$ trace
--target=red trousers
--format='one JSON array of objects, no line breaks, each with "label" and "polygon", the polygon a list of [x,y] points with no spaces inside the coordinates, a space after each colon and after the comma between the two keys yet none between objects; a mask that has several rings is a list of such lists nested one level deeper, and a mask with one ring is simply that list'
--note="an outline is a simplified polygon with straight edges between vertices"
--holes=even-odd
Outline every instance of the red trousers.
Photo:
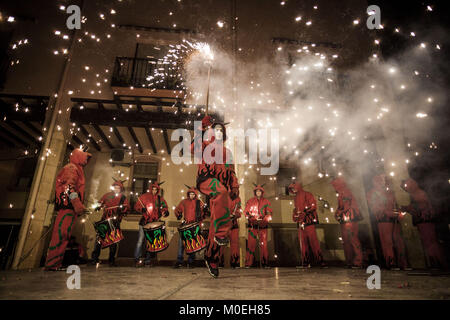
[{"label": "red trousers", "polygon": [[401,227],[399,223],[387,222],[378,222],[378,229],[384,257],[385,259],[386,267],[398,266],[399,267],[404,268],[408,267],[408,265],[405,246],[401,234]]},{"label": "red trousers", "polygon": [[447,268],[447,263],[444,255],[443,250],[438,241],[437,237],[434,223],[419,223],[417,225],[420,235],[423,246],[427,257],[429,261],[430,267],[440,267]]},{"label": "red trousers", "polygon": [[315,226],[313,225],[309,225],[303,229],[298,227],[298,237],[301,250],[302,260],[302,265],[313,264],[319,264],[323,263],[323,258],[319,242],[317,238]]},{"label": "red trousers", "polygon": [[248,235],[246,255],[246,259],[245,266],[252,266],[255,258],[256,247],[257,245],[257,241],[259,241],[259,250],[260,256],[262,260],[261,261],[263,265],[268,265],[268,257],[267,234],[267,229],[262,229],[252,228],[248,228]]},{"label": "red trousers", "polygon": [[358,235],[358,222],[349,222],[341,224],[341,232],[343,241],[344,251],[345,256],[347,264],[348,265],[362,266],[362,251],[361,246]]},{"label": "red trousers", "polygon": [[230,264],[235,266],[239,266],[240,264],[239,235],[239,228],[233,228],[235,229],[231,229],[230,242],[230,250],[231,255]]},{"label": "red trousers", "polygon": [[53,227],[52,237],[49,246],[46,259],[45,265],[46,269],[49,269],[61,267],[63,260],[65,252],[66,247],[69,241],[71,235],[72,227],[76,219],[76,215],[74,211],[69,209],[59,210]]},{"label": "red trousers", "polygon": [[229,238],[231,229],[231,204],[232,202],[226,187],[215,178],[209,178],[201,183],[200,183],[199,188],[200,192],[206,195],[210,196],[211,221],[205,254],[205,257],[213,268],[217,268],[222,250],[218,244],[214,241],[214,237],[221,238]]}]

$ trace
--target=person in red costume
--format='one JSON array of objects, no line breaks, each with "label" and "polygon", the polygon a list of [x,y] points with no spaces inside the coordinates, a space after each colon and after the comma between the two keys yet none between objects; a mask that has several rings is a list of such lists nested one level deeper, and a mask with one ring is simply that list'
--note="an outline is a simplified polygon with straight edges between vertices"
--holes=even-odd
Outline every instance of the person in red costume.
[{"label": "person in red costume", "polygon": [[[191,145],[191,152],[194,152],[195,162],[201,155],[201,163],[198,164],[197,181],[197,189],[209,199],[209,204],[211,215],[211,224],[204,256],[206,265],[211,276],[217,278],[219,274],[218,266],[221,254],[221,246],[228,245],[232,222],[232,201],[236,199],[239,195],[239,186],[232,161],[232,156],[231,151],[224,146],[224,142],[227,138],[225,124],[218,122],[214,122],[210,116],[205,116],[202,122],[202,136],[196,135]],[[202,137],[205,130],[210,137],[209,140],[203,140]]]},{"label": "person in red costume", "polygon": [[[187,186],[188,188],[187,194],[187,198],[182,200],[175,209],[175,215],[177,218],[177,220],[181,220],[184,215],[184,223],[188,224],[196,222],[201,222],[205,217],[205,206],[203,202],[198,198],[198,192],[195,188]],[[173,268],[180,268],[183,264],[183,255],[184,249],[181,237],[179,239],[177,261]],[[193,253],[188,255],[188,267],[193,267],[194,257],[195,259],[195,253]]]},{"label": "person in red costume", "polygon": [[[120,228],[120,224],[124,215],[125,215],[129,212],[130,208],[128,201],[124,193],[124,187],[122,183],[126,181],[115,180],[113,177],[114,181],[112,185],[112,191],[109,192],[103,195],[100,201],[99,206],[95,209],[98,210],[103,207],[104,211],[101,219],[102,221],[111,218],[116,227],[116,228]],[[109,266],[117,266],[115,262],[115,256],[117,249],[117,242],[109,246]],[[92,256],[93,263],[98,263],[101,249],[101,245],[99,241],[96,241]]]},{"label": "person in red costume", "polygon": [[[232,224],[230,234],[230,265],[232,269],[240,268],[240,258],[239,235],[239,225],[238,220],[241,216],[241,201],[240,197],[238,197],[232,201]],[[224,253],[222,249],[221,252],[219,267],[224,267]]]},{"label": "person in red costume", "polygon": [[343,178],[339,177],[334,179],[331,183],[338,194],[338,207],[335,213],[335,219],[340,223],[346,261],[348,266],[354,268],[362,268],[363,261],[362,256],[362,249],[358,234],[358,221],[362,220],[362,218],[357,201],[346,184]]},{"label": "person in red costume", "polygon": [[[163,182],[159,183],[155,182],[150,186],[150,192],[147,192],[139,196],[134,208],[138,212],[142,212],[142,216],[139,222],[139,235],[134,254],[136,267],[141,267],[142,263],[140,259],[145,238],[143,227],[144,226],[149,223],[157,221],[162,217],[167,217],[169,214],[167,203],[160,194],[160,186]],[[151,258],[156,258],[156,253],[146,251],[144,264],[150,266]]]},{"label": "person in red costume", "polygon": [[262,266],[265,268],[269,268],[268,259],[267,232],[268,224],[272,219],[272,210],[270,201],[264,197],[264,192],[263,185],[255,185],[254,191],[254,197],[248,200],[245,207],[244,212],[245,215],[248,220],[248,235],[246,257],[245,267],[249,268],[253,265],[255,257],[256,245],[257,241],[259,241],[260,255],[262,258]]},{"label": "person in red costume", "polygon": [[83,205],[85,182],[84,169],[92,155],[80,149],[74,149],[71,154],[69,164],[65,165],[59,172],[57,176],[55,190],[56,196],[55,200],[56,204],[55,209],[58,212],[54,223],[52,235],[47,254],[45,265],[45,270],[50,271],[61,270],[62,263],[64,256],[65,250],[70,238],[73,225],[77,217],[85,213],[87,210]]},{"label": "person in red costume", "polygon": [[394,193],[388,186],[388,182],[384,174],[373,176],[373,187],[367,194],[367,199],[370,210],[374,214],[377,221],[380,240],[385,261],[386,268],[395,270],[401,268],[405,270],[410,270],[407,260],[405,246],[401,234],[401,229],[400,222],[405,215],[398,212]]},{"label": "person in red costume", "polygon": [[311,264],[326,267],[325,263],[324,263],[319,241],[318,242],[315,226],[319,221],[317,211],[317,203],[312,193],[305,191],[300,183],[291,183],[288,187],[289,192],[294,194],[295,196],[294,202],[295,206],[293,210],[293,221],[297,223],[299,244],[300,244],[301,254],[302,268],[311,266]]},{"label": "person in red costume", "polygon": [[444,269],[448,267],[446,259],[443,250],[438,241],[436,233],[435,224],[437,217],[436,213],[430,202],[426,192],[419,187],[416,181],[410,178],[402,181],[401,186],[402,189],[409,193],[411,201],[410,205],[401,207],[401,211],[411,213],[413,220],[413,225],[417,226],[425,253],[429,261],[429,267],[433,268]]}]

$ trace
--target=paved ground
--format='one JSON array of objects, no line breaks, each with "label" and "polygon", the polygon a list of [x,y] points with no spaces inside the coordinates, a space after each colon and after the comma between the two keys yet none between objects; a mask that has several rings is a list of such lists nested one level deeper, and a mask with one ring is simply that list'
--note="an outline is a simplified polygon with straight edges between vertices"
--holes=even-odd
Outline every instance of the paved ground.
[{"label": "paved ground", "polygon": [[68,290],[66,282],[70,275],[64,272],[45,272],[41,269],[22,271],[0,271],[0,299],[85,299],[90,300],[115,298],[136,300],[141,299],[183,299],[196,300],[219,299],[237,299],[241,300],[252,299],[287,300],[308,299],[396,299],[402,300],[419,299],[450,299],[450,275],[410,275],[403,271],[381,271],[381,290],[368,290],[365,283],[369,275],[363,270],[354,270],[341,268],[315,269],[276,268],[270,269],[220,269],[220,278],[216,279],[211,278],[205,268],[181,269],[160,266],[151,268],[143,268],[125,267],[111,268],[104,264],[98,267],[81,266],[81,290]]}]

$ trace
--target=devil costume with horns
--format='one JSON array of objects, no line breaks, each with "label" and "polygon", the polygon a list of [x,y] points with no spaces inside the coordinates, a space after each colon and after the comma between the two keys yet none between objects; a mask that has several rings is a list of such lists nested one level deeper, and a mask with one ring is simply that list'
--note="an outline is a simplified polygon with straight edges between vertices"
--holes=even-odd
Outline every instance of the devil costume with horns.
[{"label": "devil costume with horns", "polygon": [[[225,124],[213,121],[210,116],[205,116],[202,122],[202,130],[214,134],[209,141],[202,141],[202,137],[196,136],[191,145],[191,152],[195,151],[200,147],[202,157],[201,162],[198,166],[197,183],[197,189],[209,198],[209,203],[211,215],[211,228],[210,226],[207,245],[204,256],[208,270],[212,277],[218,277],[218,265],[221,254],[221,247],[228,244],[232,222],[232,201],[236,199],[239,195],[239,185],[231,159],[232,159],[231,151],[224,146],[224,142],[226,139],[226,131]],[[208,149],[211,153],[208,155]],[[200,156],[196,154],[195,157]]]},{"label": "devil costume with horns", "polygon": [[73,225],[77,217],[83,214],[86,210],[83,204],[85,184],[84,168],[88,162],[92,155],[80,149],[75,149],[71,154],[70,159],[70,163],[64,166],[59,172],[56,179],[55,194],[56,192],[56,205],[55,209],[58,213],[55,220],[52,235],[47,254],[45,265],[45,270],[56,270],[60,269],[63,261],[65,250],[70,238]]},{"label": "devil costume with horns", "polygon": [[[198,192],[195,188],[185,185],[188,189],[186,196],[186,198],[181,201],[175,209],[175,215],[179,221],[184,217],[184,222],[182,223],[188,224],[196,222],[201,222],[205,217],[206,212],[205,209],[205,205],[198,197]],[[180,236],[178,247],[177,261],[174,267],[177,268],[183,265],[183,257],[184,249],[182,241]],[[193,253],[188,255],[188,267],[191,267],[195,257],[195,253]],[[194,198],[192,200],[189,194],[194,194]]]},{"label": "devil costume with horns", "polygon": [[[130,208],[128,201],[124,193],[124,187],[123,183],[127,180],[121,181],[113,178],[114,182],[112,185],[112,191],[109,192],[103,195],[100,201],[100,205],[95,209],[98,210],[103,207],[104,209],[103,214],[100,220],[112,219],[115,227],[120,229],[120,223],[124,215],[128,213]],[[117,249],[117,242],[109,246],[109,264],[112,266],[116,266],[115,261],[115,256]],[[92,259],[94,263],[100,262],[98,261],[101,249],[101,245],[100,242],[96,241],[93,253],[92,254]],[[116,193],[114,189],[115,187],[119,187],[121,191]]]},{"label": "devil costume with horns", "polygon": [[293,210],[293,221],[297,223],[298,232],[298,236],[301,252],[301,259],[302,263],[301,267],[306,267],[312,264],[320,265],[321,267],[325,267],[319,241],[318,242],[315,225],[319,223],[317,211],[317,203],[312,193],[305,191],[300,183],[291,183],[288,187],[290,193],[294,193],[295,197],[294,201],[295,207]]},{"label": "devil costume with horns", "polygon": [[[141,266],[140,258],[145,238],[143,227],[145,225],[152,222],[158,221],[162,216],[167,217],[169,213],[167,204],[163,197],[159,194],[160,192],[160,185],[165,182],[158,183],[156,182],[150,185],[149,191],[139,196],[138,200],[135,205],[134,209],[138,212],[142,212],[142,216],[139,222],[139,234],[138,239],[135,250],[135,255],[136,266]],[[145,264],[150,265],[150,259],[156,257],[155,253],[146,252],[145,259]]]},{"label": "devil costume with horns", "polygon": [[[258,185],[254,184],[254,197],[248,200],[245,207],[244,212],[245,215],[248,220],[248,235],[245,266],[247,268],[252,266],[255,258],[256,242],[259,241],[260,255],[262,258],[262,266],[268,269],[268,257],[267,234],[268,223],[271,221],[273,212],[271,208],[271,204],[269,200],[264,197],[264,192],[263,185]],[[257,191],[261,191],[261,195],[257,197]]]}]

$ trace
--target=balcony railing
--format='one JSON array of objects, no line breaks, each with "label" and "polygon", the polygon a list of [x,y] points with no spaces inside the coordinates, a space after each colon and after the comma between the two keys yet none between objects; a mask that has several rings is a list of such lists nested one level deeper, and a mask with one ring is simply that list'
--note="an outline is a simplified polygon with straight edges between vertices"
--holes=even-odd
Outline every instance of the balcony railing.
[{"label": "balcony railing", "polygon": [[156,89],[179,90],[183,89],[181,70],[182,70],[181,65],[176,65],[164,63],[155,59],[141,58],[117,57],[115,63],[114,71],[111,83],[112,86],[123,87],[128,87]]}]

